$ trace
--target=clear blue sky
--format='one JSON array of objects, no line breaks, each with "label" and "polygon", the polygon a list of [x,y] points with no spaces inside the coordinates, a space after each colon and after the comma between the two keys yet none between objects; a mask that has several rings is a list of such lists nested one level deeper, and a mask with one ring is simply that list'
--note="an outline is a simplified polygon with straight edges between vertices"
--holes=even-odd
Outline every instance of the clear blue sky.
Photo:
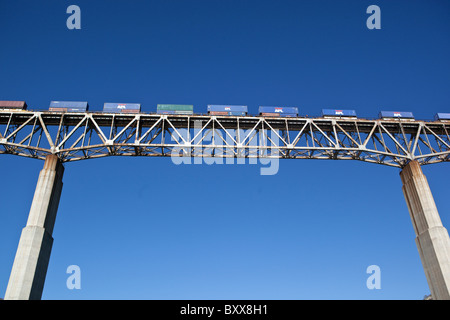
[{"label": "clear blue sky", "polygon": [[[399,169],[354,161],[282,160],[277,175],[260,176],[260,165],[174,165],[169,158],[110,158],[66,163],[63,191],[53,236],[54,244],[42,299],[422,299],[429,291],[414,239],[415,235],[401,188]],[[232,0],[78,1],[0,1],[0,100],[26,100],[30,109],[47,109],[51,100],[89,101],[92,110],[101,110],[104,102],[141,102],[143,111],[155,111],[157,103],[193,104],[197,112],[205,112],[207,104],[247,104],[251,113],[256,113],[259,105],[279,105],[298,106],[301,114],[318,117],[321,109],[337,107],[356,110],[360,117],[376,117],[380,110],[412,111],[417,119],[431,119],[436,112],[450,112],[450,1],[297,1]],[[44,162],[1,154],[0,222],[0,296],[4,296],[21,231],[26,222],[37,178]],[[450,165],[444,163],[424,167],[444,225],[450,227],[449,177]],[[68,30],[66,9],[71,3],[81,7],[81,30]],[[381,7],[381,30],[368,30],[366,9],[371,3]],[[81,290],[68,290],[66,269],[70,264],[81,267]],[[381,270],[381,290],[368,290],[366,267],[377,264]]]}]

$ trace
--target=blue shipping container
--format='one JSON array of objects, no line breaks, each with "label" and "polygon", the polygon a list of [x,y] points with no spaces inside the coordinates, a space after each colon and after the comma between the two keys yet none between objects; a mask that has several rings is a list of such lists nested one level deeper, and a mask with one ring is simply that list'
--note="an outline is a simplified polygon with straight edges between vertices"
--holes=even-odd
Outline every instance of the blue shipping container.
[{"label": "blue shipping container", "polygon": [[298,108],[294,107],[285,107],[267,106],[260,106],[259,108],[259,112],[260,116],[262,113],[275,113],[280,115],[278,116],[284,116],[288,115],[293,116],[293,115],[298,116]]},{"label": "blue shipping container", "polygon": [[210,112],[243,112],[247,113],[249,111],[248,110],[247,106],[226,105],[208,105],[207,107],[207,111]]},{"label": "blue shipping container", "polygon": [[414,119],[413,113],[411,112],[406,112],[400,111],[402,112],[396,111],[381,111],[379,115],[380,118],[399,118],[410,119]]},{"label": "blue shipping container", "polygon": [[322,109],[322,116],[326,116],[343,117],[357,117],[356,112],[355,110],[351,110],[333,109]]},{"label": "blue shipping container", "polygon": [[437,113],[435,116],[435,120],[450,120],[450,113]]},{"label": "blue shipping container", "polygon": [[104,105],[103,112],[112,113],[139,113],[140,111],[141,106],[140,104],[132,103],[105,103]]},{"label": "blue shipping container", "polygon": [[85,112],[87,111],[89,107],[88,102],[67,101],[51,101],[49,108],[49,111],[56,111],[77,112]]}]

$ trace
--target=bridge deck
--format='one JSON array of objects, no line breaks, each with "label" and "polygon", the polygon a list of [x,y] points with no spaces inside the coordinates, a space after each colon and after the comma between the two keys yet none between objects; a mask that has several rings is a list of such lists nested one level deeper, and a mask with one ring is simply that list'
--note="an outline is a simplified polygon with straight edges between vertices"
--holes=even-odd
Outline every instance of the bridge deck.
[{"label": "bridge deck", "polygon": [[70,113],[31,111],[4,111],[0,112],[0,153],[43,159],[49,154],[55,154],[64,162],[109,156],[167,156],[256,158],[263,157],[293,159],[334,159],[357,160],[398,167],[403,167],[412,160],[416,160],[422,165],[446,161],[450,161],[450,122],[406,120],[303,118],[279,118],[252,116],[241,117],[231,116],[137,114]]}]

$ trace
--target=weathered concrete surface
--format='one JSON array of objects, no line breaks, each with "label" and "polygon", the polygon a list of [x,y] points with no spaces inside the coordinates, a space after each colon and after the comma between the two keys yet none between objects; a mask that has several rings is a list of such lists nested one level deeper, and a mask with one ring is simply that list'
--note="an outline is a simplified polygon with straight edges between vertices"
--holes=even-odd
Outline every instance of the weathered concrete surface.
[{"label": "weathered concrete surface", "polygon": [[433,299],[438,300],[450,300],[450,239],[447,230],[443,226],[429,186],[426,178],[421,169],[419,163],[415,161],[411,161],[400,173],[401,179],[403,183],[403,191],[411,217],[416,236],[416,243]]},{"label": "weathered concrete surface", "polygon": [[41,299],[42,294],[53,242],[52,234],[62,189],[62,180],[64,169],[56,155],[48,155],[45,161],[44,167],[41,171],[38,180],[27,223],[22,231],[19,243],[10,277],[5,295],[5,299],[25,300],[32,299]]}]

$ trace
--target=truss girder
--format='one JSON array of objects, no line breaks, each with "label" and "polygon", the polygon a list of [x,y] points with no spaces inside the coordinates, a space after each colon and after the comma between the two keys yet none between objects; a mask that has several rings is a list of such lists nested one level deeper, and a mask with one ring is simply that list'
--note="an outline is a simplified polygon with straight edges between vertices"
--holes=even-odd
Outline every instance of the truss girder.
[{"label": "truss girder", "polygon": [[413,159],[423,165],[450,160],[450,139],[449,135],[450,123],[437,122],[387,120],[302,118],[278,118],[193,115],[121,114],[37,112],[29,111],[1,111],[0,116],[0,153],[43,159],[49,154],[55,154],[64,162],[111,156],[148,156],[246,158],[325,159],[357,160],[397,167],[403,167]]}]

